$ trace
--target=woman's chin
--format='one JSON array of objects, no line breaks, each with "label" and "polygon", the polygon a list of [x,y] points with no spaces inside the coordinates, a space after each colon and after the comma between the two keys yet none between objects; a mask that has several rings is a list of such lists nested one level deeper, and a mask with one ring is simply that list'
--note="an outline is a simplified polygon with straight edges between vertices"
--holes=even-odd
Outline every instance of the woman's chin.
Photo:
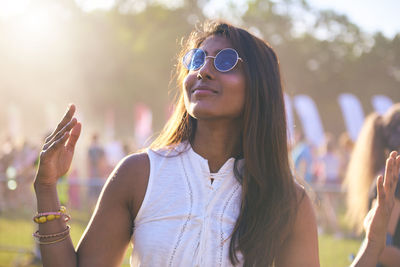
[{"label": "woman's chin", "polygon": [[211,118],[218,115],[216,112],[215,107],[208,105],[204,104],[206,103],[202,103],[196,102],[198,103],[190,103],[188,107],[187,108],[189,114],[193,117],[197,119],[204,118]]},{"label": "woman's chin", "polygon": [[188,113],[190,114],[190,115],[198,120],[201,119],[210,119],[215,118],[217,117],[215,113],[209,111],[209,110],[196,109]]}]

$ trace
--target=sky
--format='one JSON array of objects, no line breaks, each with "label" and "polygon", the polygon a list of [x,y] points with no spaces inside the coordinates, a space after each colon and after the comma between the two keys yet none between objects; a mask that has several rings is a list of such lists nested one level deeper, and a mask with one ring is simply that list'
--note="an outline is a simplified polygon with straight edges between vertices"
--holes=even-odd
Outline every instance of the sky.
[{"label": "sky", "polygon": [[400,33],[400,20],[399,16],[400,12],[400,0],[307,0],[307,1],[311,7],[319,9],[332,9],[342,14],[346,14],[350,21],[360,26],[365,32],[372,33],[379,31],[383,32],[385,36],[392,38],[396,33]]},{"label": "sky", "polygon": [[[306,0],[312,8],[321,9],[333,9],[339,13],[347,15],[350,21],[360,26],[366,33],[373,33],[377,31],[383,32],[385,36],[392,38],[396,33],[400,32],[400,17],[399,19],[400,4],[400,0]],[[0,18],[9,16],[23,12],[23,11],[32,0],[0,0]],[[89,11],[99,8],[105,9],[110,8],[113,4],[114,0],[74,0],[78,3],[80,3],[84,10]],[[235,0],[239,2],[243,2],[243,0]],[[176,2],[181,2],[178,0],[173,0]],[[229,2],[233,0],[225,0]]]}]

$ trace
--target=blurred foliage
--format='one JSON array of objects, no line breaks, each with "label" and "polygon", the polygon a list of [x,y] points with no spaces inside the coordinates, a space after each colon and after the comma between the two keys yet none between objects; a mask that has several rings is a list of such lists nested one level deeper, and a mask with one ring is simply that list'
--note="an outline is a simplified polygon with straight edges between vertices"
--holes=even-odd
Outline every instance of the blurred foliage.
[{"label": "blurred foliage", "polygon": [[[176,88],[175,83],[170,83],[179,51],[181,38],[187,35],[199,21],[204,21],[212,10],[209,5],[214,0],[184,0],[175,2],[148,0],[118,0],[113,10],[84,13],[73,0],[54,1],[38,0],[35,4],[35,10],[45,9],[53,20],[46,36],[30,35],[30,39],[23,39],[22,28],[10,27],[12,21],[0,21],[0,98],[0,127],[7,125],[5,106],[12,102],[20,106],[24,115],[24,126],[27,131],[44,131],[37,126],[44,113],[44,106],[51,102],[63,111],[69,102],[75,102],[93,128],[103,130],[105,110],[115,108],[117,137],[133,134],[133,106],[140,101],[148,104],[154,111],[154,130],[159,131],[166,120],[166,106],[172,100],[167,91]],[[391,40],[377,32],[374,36],[366,34],[356,25],[350,22],[347,17],[328,10],[320,11],[314,10],[303,0],[286,0],[282,1],[252,0],[238,4],[234,1],[227,0],[227,4],[220,13],[214,11],[213,16],[220,16],[247,28],[272,44],[279,56],[286,90],[289,95],[307,94],[316,101],[325,129],[337,134],[344,130],[344,124],[337,100],[338,95],[343,92],[353,93],[361,100],[365,113],[372,112],[371,95],[382,94],[400,102],[400,33]]]}]

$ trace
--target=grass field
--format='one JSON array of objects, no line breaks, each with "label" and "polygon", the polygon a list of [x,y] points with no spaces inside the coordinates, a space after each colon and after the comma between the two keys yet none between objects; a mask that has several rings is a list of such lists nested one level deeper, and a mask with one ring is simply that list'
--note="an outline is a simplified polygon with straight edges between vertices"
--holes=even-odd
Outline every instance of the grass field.
[{"label": "grass field", "polygon": [[[32,237],[32,232],[34,232],[36,226],[31,221],[31,214],[24,214],[1,214],[0,223],[0,267],[29,266],[41,266],[37,265],[27,264],[32,257],[32,253],[34,245],[34,241]],[[351,253],[356,253],[360,244],[360,240],[344,239],[337,239],[330,235],[323,234],[319,238],[319,250],[321,267],[345,267],[349,265],[350,261],[349,257]],[[71,220],[71,236],[74,244],[76,245],[87,224],[89,218],[87,214],[82,214],[75,211],[72,214],[73,220]],[[129,266],[129,261],[130,251],[128,248],[123,266]]]}]

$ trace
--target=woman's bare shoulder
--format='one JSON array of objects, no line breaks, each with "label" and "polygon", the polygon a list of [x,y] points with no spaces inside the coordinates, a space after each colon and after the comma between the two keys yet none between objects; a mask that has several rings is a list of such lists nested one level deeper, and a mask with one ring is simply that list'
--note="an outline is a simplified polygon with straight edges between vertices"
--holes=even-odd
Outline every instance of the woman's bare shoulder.
[{"label": "woman's bare shoulder", "polygon": [[137,153],[131,154],[122,159],[120,163],[118,164],[117,168],[117,172],[118,176],[121,176],[129,180],[133,180],[141,176],[141,177],[146,176],[149,172],[150,167],[150,163],[149,158],[146,152],[140,152],[142,153]]},{"label": "woman's bare shoulder", "polygon": [[119,163],[115,168],[113,172],[110,176],[107,183],[110,185],[114,183],[117,190],[128,204],[134,217],[135,217],[143,201],[147,187],[150,171],[150,161],[148,156],[146,152],[137,153],[131,154],[122,159]]}]

